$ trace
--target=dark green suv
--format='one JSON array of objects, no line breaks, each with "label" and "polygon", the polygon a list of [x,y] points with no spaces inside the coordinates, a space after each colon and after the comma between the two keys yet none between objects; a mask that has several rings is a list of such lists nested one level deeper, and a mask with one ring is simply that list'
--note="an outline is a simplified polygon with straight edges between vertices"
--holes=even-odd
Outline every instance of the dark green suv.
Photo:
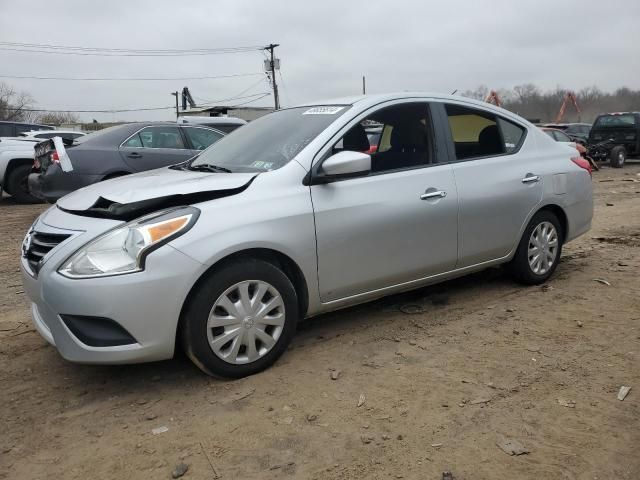
[{"label": "dark green suv", "polygon": [[602,114],[597,117],[593,125],[589,135],[589,146],[599,145],[592,154],[596,160],[600,160],[609,159],[612,167],[617,168],[622,168],[628,156],[636,156],[640,155],[640,112],[621,112],[617,113],[612,113]]}]

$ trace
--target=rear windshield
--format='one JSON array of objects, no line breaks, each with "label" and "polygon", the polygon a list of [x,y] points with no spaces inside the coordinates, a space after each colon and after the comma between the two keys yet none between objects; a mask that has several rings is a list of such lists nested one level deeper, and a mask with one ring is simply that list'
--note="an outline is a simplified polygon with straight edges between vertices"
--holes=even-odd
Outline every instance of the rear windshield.
[{"label": "rear windshield", "polygon": [[598,117],[595,122],[594,125],[595,128],[628,127],[632,127],[636,125],[636,120],[634,114],[620,114],[618,115],[606,115]]},{"label": "rear windshield", "polygon": [[74,144],[81,144],[86,142],[90,142],[105,135],[115,131],[123,127],[121,125],[117,125],[102,129],[74,139]]},{"label": "rear windshield", "polygon": [[261,172],[274,170],[282,167],[290,161],[333,122],[349,109],[347,105],[331,106],[300,107],[276,111],[251,122],[243,126],[206,149],[191,163],[191,167],[202,165],[213,165],[223,167],[233,172]]}]

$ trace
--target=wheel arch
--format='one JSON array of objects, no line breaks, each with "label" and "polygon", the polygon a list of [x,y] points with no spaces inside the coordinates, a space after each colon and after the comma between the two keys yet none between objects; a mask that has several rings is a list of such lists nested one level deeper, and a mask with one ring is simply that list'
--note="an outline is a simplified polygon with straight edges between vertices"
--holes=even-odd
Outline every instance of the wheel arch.
[{"label": "wheel arch", "polygon": [[548,211],[554,214],[558,219],[560,223],[562,230],[562,238],[563,244],[568,235],[569,227],[568,216],[562,207],[556,204],[546,204],[536,211],[534,215],[542,211]]},{"label": "wheel arch", "polygon": [[122,169],[120,170],[116,170],[110,171],[107,173],[103,175],[102,181],[108,180],[131,174],[133,172]]},{"label": "wheel arch", "polygon": [[179,337],[184,319],[184,314],[186,307],[197,290],[204,280],[226,265],[243,258],[259,259],[270,263],[281,269],[293,284],[299,303],[299,318],[302,319],[306,316],[309,304],[309,294],[307,281],[301,269],[295,261],[287,255],[279,251],[269,248],[249,248],[232,253],[222,258],[213,264],[201,274],[191,287],[181,307],[177,331],[176,332],[176,349],[180,345],[179,341]]}]

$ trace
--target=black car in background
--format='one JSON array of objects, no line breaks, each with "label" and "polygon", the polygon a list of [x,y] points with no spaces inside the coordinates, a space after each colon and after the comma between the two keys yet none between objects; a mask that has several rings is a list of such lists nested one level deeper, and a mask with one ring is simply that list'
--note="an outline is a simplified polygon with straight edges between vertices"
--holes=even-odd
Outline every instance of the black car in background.
[{"label": "black car in background", "polygon": [[20,122],[4,121],[0,121],[0,137],[17,137],[20,133],[38,130],[54,130],[54,127],[45,125],[30,123]]},{"label": "black car in background", "polygon": [[196,125],[180,126],[175,123],[154,122],[152,123],[134,123],[110,127],[66,143],[65,149],[73,167],[72,171],[64,172],[57,154],[53,148],[52,141],[45,142],[37,145],[33,171],[28,178],[29,191],[33,196],[51,203],[71,192],[88,185],[108,179],[179,163],[187,160],[223,137],[224,133],[214,129]]},{"label": "black car in background", "polygon": [[568,135],[571,139],[573,141],[580,143],[584,145],[588,142],[589,135],[592,125],[587,123],[548,123],[541,126],[547,128],[551,128],[562,131]]},{"label": "black car in background", "polygon": [[598,115],[590,132],[589,139],[589,145],[600,145],[590,154],[598,160],[603,160],[608,158],[612,167],[617,168],[622,168],[628,156],[640,156],[640,112],[618,112]]}]

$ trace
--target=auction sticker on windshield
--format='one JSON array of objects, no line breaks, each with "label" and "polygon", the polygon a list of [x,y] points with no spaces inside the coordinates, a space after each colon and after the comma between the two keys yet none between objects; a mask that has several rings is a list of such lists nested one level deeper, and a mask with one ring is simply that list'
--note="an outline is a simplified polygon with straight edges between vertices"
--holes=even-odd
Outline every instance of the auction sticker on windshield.
[{"label": "auction sticker on windshield", "polygon": [[311,108],[303,113],[303,115],[332,115],[337,113],[345,108],[344,106],[321,106],[319,107],[315,107]]}]

